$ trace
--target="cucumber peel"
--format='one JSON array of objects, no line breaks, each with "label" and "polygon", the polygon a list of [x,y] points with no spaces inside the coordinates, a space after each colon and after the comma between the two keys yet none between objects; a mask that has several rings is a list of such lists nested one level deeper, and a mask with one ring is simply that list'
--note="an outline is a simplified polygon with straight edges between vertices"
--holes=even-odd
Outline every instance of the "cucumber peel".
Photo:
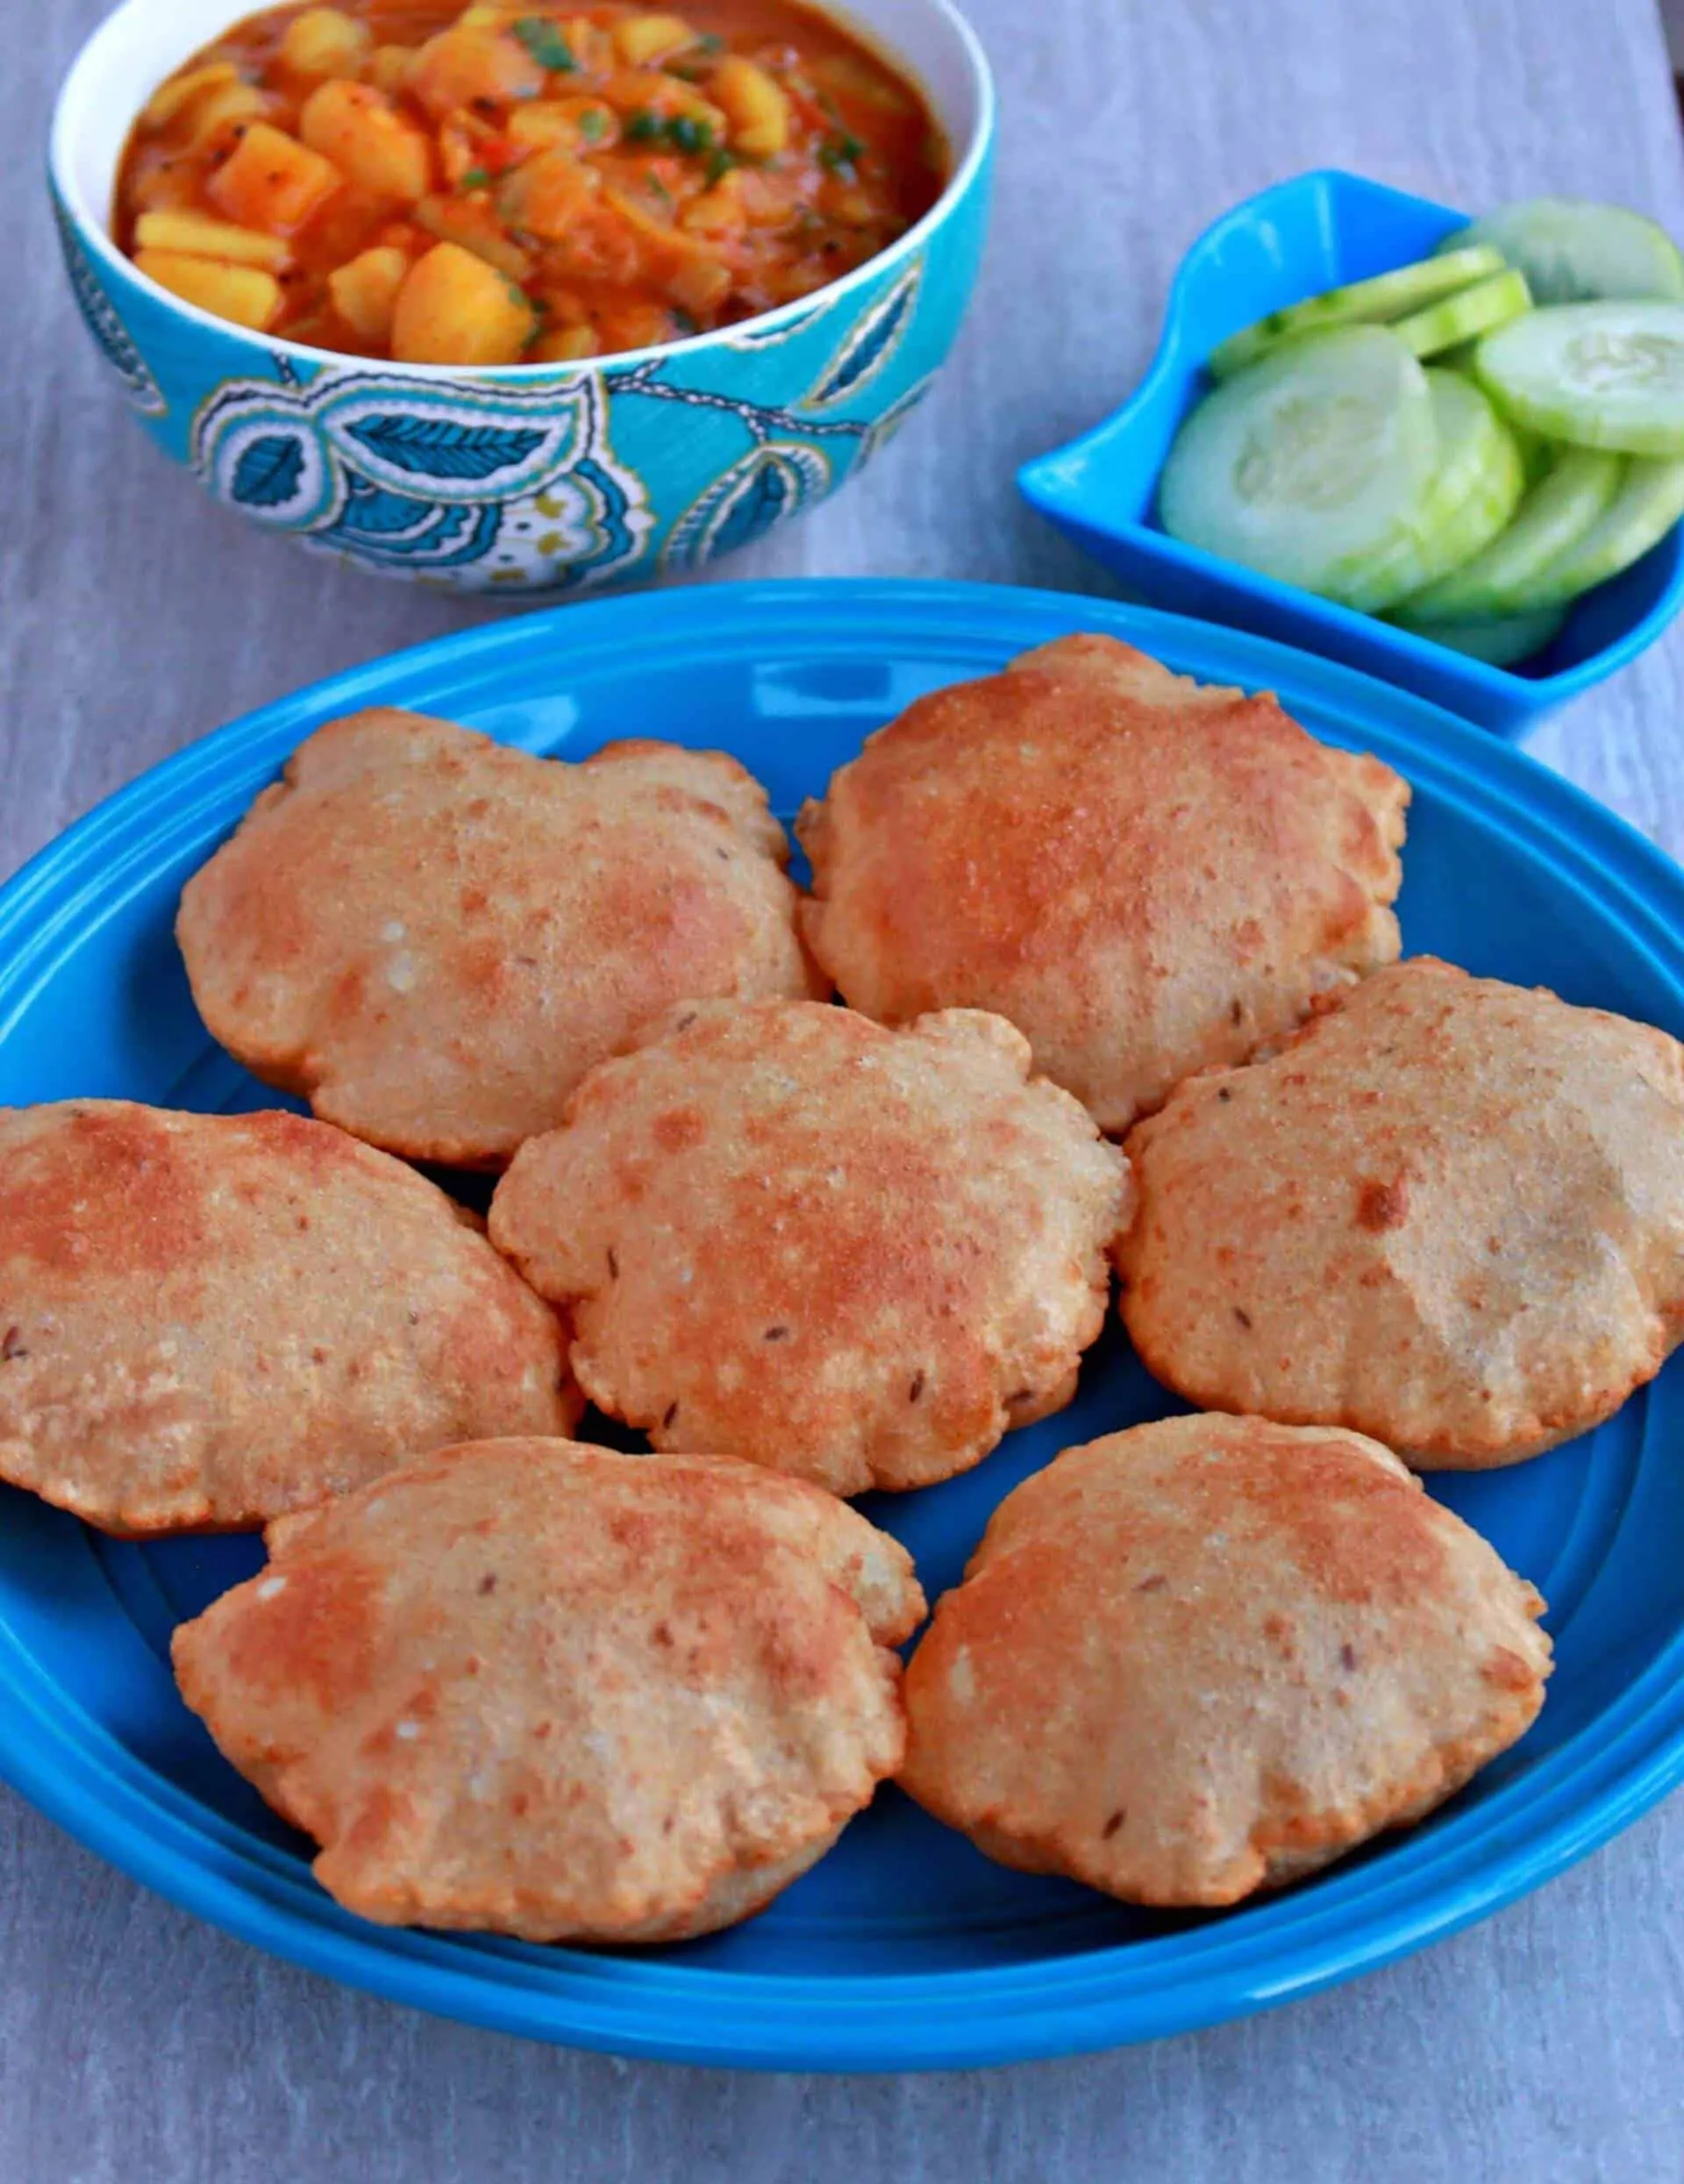
[{"label": "cucumber peel", "polygon": [[1288,343],[1309,334],[1355,325],[1388,321],[1503,269],[1504,260],[1495,248],[1481,244],[1424,260],[1359,282],[1345,284],[1274,312],[1244,328],[1218,345],[1209,359],[1209,368],[1218,381],[1227,379]]},{"label": "cucumber peel", "polygon": [[1505,668],[1529,658],[1543,649],[1558,634],[1566,618],[1565,608],[1547,607],[1510,616],[1445,620],[1417,620],[1402,609],[1390,617],[1401,629],[1492,665]]},{"label": "cucumber peel", "polygon": [[1393,329],[1417,356],[1425,359],[1456,347],[1498,328],[1531,310],[1532,299],[1523,274],[1507,268],[1393,323]]},{"label": "cucumber peel", "polygon": [[1684,255],[1656,223],[1623,207],[1546,196],[1504,206],[1448,236],[1439,247],[1448,257],[1481,245],[1494,246],[1507,262],[1523,272],[1536,302],[1541,305],[1614,298],[1669,298],[1684,302]]},{"label": "cucumber peel", "polygon": [[1523,609],[1546,568],[1581,539],[1608,509],[1626,475],[1627,459],[1603,450],[1565,449],[1554,467],[1527,495],[1511,523],[1481,552],[1404,603],[1411,617],[1445,620],[1511,615]]},{"label": "cucumber peel", "polygon": [[1645,554],[1684,514],[1684,460],[1635,460],[1629,463],[1618,491],[1597,521],[1527,587],[1524,603],[1528,608],[1562,604],[1618,575]]},{"label": "cucumber peel", "polygon": [[1430,368],[1427,374],[1440,446],[1440,464],[1401,537],[1343,582],[1331,595],[1359,611],[1380,612],[1422,589],[1487,548],[1509,523],[1524,491],[1524,468],[1519,447],[1480,389],[1459,374]]}]

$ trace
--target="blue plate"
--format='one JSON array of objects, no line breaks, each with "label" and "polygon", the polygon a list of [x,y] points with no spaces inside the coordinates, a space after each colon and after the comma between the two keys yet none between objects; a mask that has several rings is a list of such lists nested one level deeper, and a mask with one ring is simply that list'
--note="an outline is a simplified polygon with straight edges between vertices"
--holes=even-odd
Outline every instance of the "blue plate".
[{"label": "blue plate", "polygon": [[[754,1923],[717,1938],[637,1955],[375,1928],[339,1909],[310,1878],[307,1848],[222,1761],[177,1696],[166,1664],[168,1629],[260,1561],[249,1539],[118,1544],[24,1495],[0,1490],[0,1768],[28,1797],[132,1874],[231,1931],[306,1966],[440,2013],[542,2038],[644,2055],[766,2066],[881,2069],[988,2063],[1138,2040],[1257,2009],[1395,1958],[1534,1887],[1632,1819],[1684,1774],[1684,1379],[1676,1365],[1596,1434],[1513,1471],[1431,1482],[1550,1596],[1559,1667],[1540,1724],[1431,1822],[1282,1895],[1220,1917],[1138,1913],[1071,1884],[1008,1873],[888,1790],[827,1859]],[[974,586],[834,582],[726,586],[571,608],[481,628],[335,678],[210,736],[111,798],[0,890],[0,1103],[111,1094],[215,1110],[260,1105],[269,1097],[213,1046],[195,1012],[171,931],[178,890],[303,737],[330,715],[375,702],[436,710],[532,750],[582,754],[618,735],[660,733],[739,753],[788,815],[874,727],[916,696],[1072,628],[1109,629],[1195,675],[1274,689],[1318,736],[1381,753],[1416,784],[1402,911],[1408,946],[1684,1031],[1684,877],[1632,831],[1519,754],[1396,690],[1240,633],[1088,600]],[[908,1542],[931,1594],[953,1582],[994,1502],[1060,1447],[1172,1409],[1114,1331],[1090,1357],[1071,1410],[1014,1435],[975,1473],[869,1510]]]},{"label": "blue plate", "polygon": [[1295,177],[1235,206],[1194,242],[1170,291],[1161,345],[1145,376],[1123,405],[1081,438],[1023,467],[1018,482],[1027,501],[1145,599],[1180,612],[1203,615],[1307,648],[1400,685],[1506,735],[1516,735],[1629,662],[1657,639],[1684,602],[1684,527],[1677,526],[1633,567],[1576,603],[1562,632],[1542,653],[1516,670],[1497,668],[1170,538],[1154,522],[1158,479],[1181,420],[1209,386],[1204,361],[1219,340],[1277,308],[1427,255],[1468,216],[1346,173],[1327,169]]}]

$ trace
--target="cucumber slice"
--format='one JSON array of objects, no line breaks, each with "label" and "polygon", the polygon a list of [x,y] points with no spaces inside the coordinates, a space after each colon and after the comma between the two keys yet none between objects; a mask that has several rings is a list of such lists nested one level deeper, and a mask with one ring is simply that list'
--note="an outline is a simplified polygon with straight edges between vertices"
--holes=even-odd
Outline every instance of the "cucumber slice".
[{"label": "cucumber slice", "polygon": [[1684,303],[1654,301],[1574,303],[1536,310],[1484,337],[1475,355],[1475,375],[1506,410],[1531,429],[1569,442],[1654,457],[1684,456]]},{"label": "cucumber slice", "polygon": [[1502,207],[1446,238],[1439,249],[1452,257],[1472,246],[1492,246],[1524,274],[1535,300],[1540,305],[1613,298],[1667,298],[1684,301],[1684,255],[1656,223],[1625,208],[1578,200],[1543,197]]},{"label": "cucumber slice", "polygon": [[1338,327],[1389,320],[1502,268],[1503,260],[1497,249],[1481,245],[1412,263],[1365,280],[1337,287],[1259,319],[1219,344],[1209,360],[1209,369],[1217,380],[1228,378],[1290,340]]},{"label": "cucumber slice", "polygon": [[1160,479],[1159,515],[1165,531],[1186,543],[1313,591],[1328,589],[1406,534],[1438,466],[1438,445],[1432,396],[1423,368],[1388,329],[1362,325],[1295,341],[1208,394],[1183,423]]},{"label": "cucumber slice", "polygon": [[1436,620],[1504,616],[1514,612],[1548,566],[1583,538],[1609,506],[1624,477],[1628,459],[1600,449],[1567,448],[1550,473],[1526,496],[1513,521],[1485,550],[1405,603],[1411,617]]},{"label": "cucumber slice", "polygon": [[1456,620],[1418,621],[1401,610],[1390,617],[1397,625],[1417,635],[1499,667],[1509,667],[1532,656],[1553,639],[1566,620],[1566,608],[1546,607],[1516,615]]},{"label": "cucumber slice", "polygon": [[1629,463],[1620,489],[1592,527],[1527,585],[1517,603],[1526,608],[1563,603],[1620,574],[1650,550],[1684,514],[1684,460],[1635,460]]},{"label": "cucumber slice", "polygon": [[1531,310],[1532,299],[1523,275],[1509,268],[1466,288],[1413,314],[1393,322],[1393,329],[1419,358],[1431,357],[1486,334]]},{"label": "cucumber slice", "polygon": [[1488,546],[1511,520],[1525,487],[1520,450],[1483,394],[1463,375],[1434,368],[1426,373],[1441,446],[1439,465],[1402,535],[1330,591],[1344,603],[1366,612],[1380,612],[1437,581]]}]

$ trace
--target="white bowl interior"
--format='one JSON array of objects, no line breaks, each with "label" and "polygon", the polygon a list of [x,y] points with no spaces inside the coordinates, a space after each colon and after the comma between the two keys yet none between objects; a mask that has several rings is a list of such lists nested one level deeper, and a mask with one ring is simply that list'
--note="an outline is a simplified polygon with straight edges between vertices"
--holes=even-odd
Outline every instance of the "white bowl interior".
[{"label": "white bowl interior", "polygon": [[[53,126],[51,160],[59,192],[86,230],[109,237],[118,164],[132,120],[152,90],[195,51],[253,11],[261,0],[125,0],[92,36],[73,65],[61,93]],[[920,84],[948,139],[955,165],[948,192],[962,179],[981,146],[989,96],[988,70],[973,32],[945,0],[849,0],[849,5],[824,11],[879,47]]]}]

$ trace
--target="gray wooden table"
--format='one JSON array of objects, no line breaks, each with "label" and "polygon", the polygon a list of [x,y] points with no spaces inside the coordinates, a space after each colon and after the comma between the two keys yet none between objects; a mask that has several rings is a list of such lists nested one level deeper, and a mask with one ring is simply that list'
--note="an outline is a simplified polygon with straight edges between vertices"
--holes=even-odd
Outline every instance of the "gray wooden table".
[{"label": "gray wooden table", "polygon": [[[1673,2184],[1684,2176],[1684,1798],[1538,1895],[1436,1951],[1321,1999],[1204,2035],[1070,2064],[900,2081],[760,2078],[639,2066],[549,2050],[429,2020],[264,1959],[137,1888],[0,1790],[0,2184],[241,2184],[576,2179],[593,2184],[1027,2184],[1147,2177],[1229,2184],[1419,2184],[1509,2176]],[[728,573],[935,575],[1102,589],[1095,573],[1017,507],[1012,467],[1109,408],[1144,364],[1172,267],[1195,231],[1231,201],[1294,170],[1333,162],[1471,206],[1545,189],[1629,201],[1684,231],[1684,159],[1652,0],[971,0],[1002,82],[1005,113],[996,225],[984,287],[945,384],[896,448],[860,486]],[[211,510],[142,443],[75,321],[39,200],[36,155],[51,90],[103,0],[1,1],[0,140],[11,149],[0,252],[0,875],[96,800],[186,740],[304,680],[461,625],[475,609],[332,570]],[[1684,853],[1684,633],[1539,734],[1537,753]]]}]

